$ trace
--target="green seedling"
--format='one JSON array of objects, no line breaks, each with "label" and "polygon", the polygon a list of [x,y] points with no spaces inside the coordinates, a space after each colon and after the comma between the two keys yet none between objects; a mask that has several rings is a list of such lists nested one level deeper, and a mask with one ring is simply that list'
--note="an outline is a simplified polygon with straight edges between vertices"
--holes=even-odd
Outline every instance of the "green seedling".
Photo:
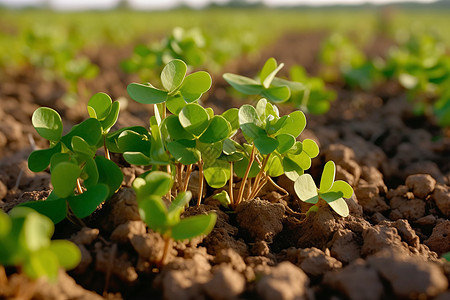
[{"label": "green seedling", "polygon": [[78,218],[84,218],[88,216],[103,202],[111,197],[120,186],[123,178],[120,168],[113,162],[101,156],[96,156],[96,150],[103,145],[102,134],[102,122],[93,118],[88,119],[73,127],[69,133],[62,136],[63,127],[61,118],[57,112],[50,108],[42,107],[36,110],[32,117],[32,123],[39,135],[50,141],[50,148],[46,149],[33,151],[28,158],[28,168],[34,172],[42,172],[50,165],[51,180],[53,187],[53,191],[45,201],[33,201],[22,204],[30,207],[47,216],[56,224],[67,216],[71,217],[72,213]]},{"label": "green seedling", "polygon": [[89,100],[87,109],[90,117],[97,119],[100,123],[102,128],[103,144],[106,158],[110,160],[110,155],[106,143],[106,137],[108,133],[111,128],[117,121],[119,113],[120,108],[120,104],[118,101],[112,102],[111,98],[107,94],[103,93],[97,93]]},{"label": "green seedling", "polygon": [[77,246],[70,242],[65,240],[51,240],[54,230],[54,225],[50,219],[38,213],[32,209],[24,207],[15,207],[10,211],[9,216],[0,210],[0,273],[4,272],[3,266],[14,266],[18,267],[31,279],[35,279],[45,277],[52,282],[57,280],[59,268],[70,269],[76,268],[81,258],[81,253]]},{"label": "green seedling", "polygon": [[291,96],[289,102],[295,107],[305,112],[308,112],[314,114],[324,114],[330,109],[330,103],[336,99],[336,93],[333,91],[326,88],[325,83],[321,77],[309,77],[306,73],[305,69],[300,66],[293,66],[290,70],[290,81],[286,81],[286,85],[291,89]]},{"label": "green seedling", "polygon": [[202,65],[205,60],[205,55],[204,51],[205,45],[205,38],[201,31],[197,28],[193,28],[189,30],[185,30],[179,27],[175,27],[171,34],[162,40],[159,44],[153,45],[139,45],[135,47],[133,55],[128,59],[121,63],[122,69],[129,73],[138,73],[142,81],[147,81],[153,78],[153,70],[157,70],[161,71],[162,67],[175,59],[183,60],[189,67],[198,67]]},{"label": "green seedling", "polygon": [[[252,186],[248,188],[247,200],[253,199],[268,181],[274,184],[270,177],[276,177],[285,173],[290,178],[294,180],[311,166],[311,159],[319,154],[317,144],[309,139],[302,142],[296,140],[306,126],[306,118],[300,110],[280,118],[278,108],[264,99],[260,99],[255,108],[247,104],[242,106],[238,112],[239,126],[248,144],[240,145],[236,143],[227,143],[226,151],[231,161],[234,161],[234,170],[237,176],[242,178],[237,198],[233,202],[231,190],[229,195],[233,209],[244,199],[244,189],[249,178],[255,178]],[[236,157],[236,152],[241,155]]]},{"label": "green seedling", "polygon": [[325,202],[338,214],[343,217],[349,216],[349,210],[347,204],[343,198],[350,198],[353,193],[352,187],[344,181],[340,180],[335,181],[335,165],[333,161],[328,161],[325,165],[321,178],[319,190],[316,186],[312,176],[308,174],[304,174],[298,177],[294,185],[294,189],[299,199],[307,203],[314,204],[309,210],[308,212],[317,211],[321,202]]},{"label": "green seedling", "polygon": [[139,103],[148,104],[155,104],[155,114],[158,119],[158,124],[166,115],[166,106],[169,111],[174,114],[178,114],[181,109],[188,103],[196,102],[206,92],[211,88],[211,77],[207,72],[199,71],[186,76],[187,66],[183,61],[176,59],[168,63],[164,68],[161,74],[161,81],[164,89],[156,88],[150,84],[144,84],[132,83],[128,85],[127,90],[131,98]]},{"label": "green seedling", "polygon": [[259,95],[273,102],[283,102],[289,99],[291,93],[289,88],[284,81],[276,80],[276,75],[284,65],[282,62],[279,66],[274,58],[269,58],[264,65],[261,71],[260,70],[259,80],[257,80],[243,76],[229,73],[225,73],[223,77],[233,88],[242,93],[248,95]]},{"label": "green seedling", "polygon": [[368,90],[377,82],[380,76],[376,62],[368,59],[358,46],[349,39],[342,35],[338,34],[333,34],[322,43],[320,54],[320,59],[323,64],[323,67],[321,73],[326,82],[337,82],[342,77],[345,83],[352,88],[358,88]]},{"label": "green seedling", "polygon": [[162,235],[165,241],[164,251],[159,263],[160,266],[164,264],[172,240],[179,241],[191,239],[200,235],[207,235],[213,229],[216,222],[217,216],[214,212],[208,214],[189,217],[181,219],[180,216],[184,209],[191,199],[191,195],[190,191],[179,193],[176,198],[172,201],[169,207],[166,206],[162,198],[171,188],[173,184],[172,177],[167,173],[158,171],[154,171],[136,179],[133,183],[133,188],[135,191],[141,217],[148,227]]},{"label": "green seedling", "polygon": [[448,88],[450,84],[450,59],[446,53],[444,44],[436,38],[431,35],[422,35],[414,34],[398,46],[391,48],[384,67],[383,72],[387,79],[395,78],[407,91],[407,95],[408,99],[413,105],[414,112],[420,115],[435,116],[440,126],[450,126],[450,93]]}]

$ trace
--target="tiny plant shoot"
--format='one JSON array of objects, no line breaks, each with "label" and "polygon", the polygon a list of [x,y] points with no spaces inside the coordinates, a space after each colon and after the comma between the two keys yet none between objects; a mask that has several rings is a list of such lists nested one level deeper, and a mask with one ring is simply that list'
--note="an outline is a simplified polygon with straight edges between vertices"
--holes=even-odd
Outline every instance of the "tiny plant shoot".
[{"label": "tiny plant shoot", "polygon": [[148,227],[162,235],[165,241],[164,251],[158,265],[164,265],[166,257],[170,247],[171,240],[180,241],[193,238],[200,235],[207,235],[213,228],[216,222],[217,217],[214,212],[208,214],[193,216],[181,219],[180,216],[191,199],[191,191],[179,193],[176,198],[172,201],[169,207],[166,206],[162,198],[169,191],[173,184],[171,176],[167,173],[159,171],[153,171],[141,177],[136,178],[133,184],[133,189],[135,190],[141,217]]},{"label": "tiny plant shoot", "polygon": [[77,246],[71,242],[64,240],[51,240],[54,230],[54,226],[51,220],[30,208],[22,207],[14,207],[8,215],[0,211],[0,272],[4,272],[3,266],[12,266],[21,267],[21,270],[31,279],[35,279],[45,277],[51,281],[57,281],[58,273],[60,268],[69,269],[75,268],[78,264],[81,258],[81,253]]},{"label": "tiny plant shoot", "polygon": [[32,117],[32,123],[39,135],[49,141],[50,145],[49,149],[36,150],[31,153],[28,159],[28,168],[35,172],[43,172],[50,164],[51,181],[54,190],[45,201],[31,201],[21,205],[28,206],[49,217],[55,224],[67,217],[73,221],[87,217],[103,202],[111,197],[120,186],[123,179],[123,175],[120,169],[115,163],[104,157],[96,155],[97,149],[103,146],[107,150],[105,142],[107,132],[116,122],[119,108],[118,104],[111,104],[108,95],[99,93],[95,95],[89,103],[88,108],[89,113],[96,118],[90,118],[74,126],[68,134],[62,136],[63,127],[61,118],[55,110],[45,107],[37,108]]},{"label": "tiny plant shoot", "polygon": [[329,161],[325,164],[321,179],[319,189],[317,188],[311,175],[307,174],[304,174],[298,177],[294,185],[294,189],[298,197],[304,202],[314,204],[309,210],[308,212],[317,210],[321,202],[326,202],[338,214],[343,217],[349,216],[349,210],[347,204],[343,198],[350,198],[353,193],[352,187],[344,181],[340,180],[335,181],[335,165],[333,161]]}]

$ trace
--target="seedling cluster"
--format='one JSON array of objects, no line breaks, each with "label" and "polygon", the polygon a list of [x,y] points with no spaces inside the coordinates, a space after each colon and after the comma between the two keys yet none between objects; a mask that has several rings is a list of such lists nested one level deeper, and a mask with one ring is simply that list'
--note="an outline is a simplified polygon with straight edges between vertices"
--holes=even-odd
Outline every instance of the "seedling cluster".
[{"label": "seedling cluster", "polygon": [[[211,77],[207,72],[201,71],[187,75],[187,66],[182,60],[174,59],[163,68],[160,78],[162,87],[158,88],[150,84],[131,83],[127,89],[132,99],[141,103],[154,105],[154,114],[149,121],[149,127],[132,126],[109,132],[117,120],[119,112],[119,102],[113,102],[107,94],[97,93],[90,100],[87,108],[90,118],[76,125],[64,136],[62,121],[58,113],[52,109],[44,107],[37,109],[33,115],[32,122],[38,134],[50,142],[49,149],[36,150],[28,157],[29,168],[38,173],[50,166],[51,180],[54,189],[46,200],[23,203],[19,209],[26,210],[30,207],[51,219],[55,224],[66,218],[76,223],[83,224],[82,220],[94,212],[100,204],[108,200],[121,185],[123,178],[120,168],[110,159],[110,152],[120,153],[129,164],[148,166],[148,171],[134,180],[133,185],[141,216],[148,227],[161,234],[166,242],[160,264],[164,264],[171,240],[183,240],[210,233],[215,224],[217,216],[213,213],[181,218],[182,213],[192,197],[189,182],[192,172],[197,169],[199,177],[196,204],[200,205],[203,198],[204,181],[213,189],[223,188],[228,182],[228,188],[214,195],[226,208],[235,209],[243,202],[253,200],[267,182],[287,194],[272,178],[284,174],[294,182],[295,190],[300,199],[315,205],[310,210],[315,210],[323,198],[340,216],[348,216],[348,209],[343,197],[350,198],[354,190],[344,181],[334,181],[335,168],[332,162],[326,163],[319,190],[315,186],[312,177],[304,172],[311,167],[311,160],[320,153],[316,143],[311,139],[297,140],[307,124],[303,111],[295,111],[282,117],[277,107],[262,97],[255,105],[245,104],[238,108],[232,108],[217,116],[211,108],[203,108],[199,98],[211,88]],[[274,59],[269,59],[262,71],[260,83],[235,75],[225,75],[237,89],[267,96],[273,101],[284,101],[291,93],[290,84],[273,86],[273,82],[286,82],[275,77],[282,64],[278,67]],[[102,148],[105,157],[96,153]],[[243,139],[235,141],[240,134]]]}]

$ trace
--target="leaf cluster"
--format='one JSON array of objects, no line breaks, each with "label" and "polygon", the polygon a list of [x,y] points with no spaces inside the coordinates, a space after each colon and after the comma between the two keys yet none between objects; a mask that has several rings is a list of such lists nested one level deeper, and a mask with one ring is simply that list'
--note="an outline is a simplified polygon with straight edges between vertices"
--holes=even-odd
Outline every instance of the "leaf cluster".
[{"label": "leaf cluster", "polygon": [[215,225],[217,217],[213,212],[208,214],[192,216],[181,219],[180,216],[191,199],[191,191],[179,193],[167,208],[161,197],[167,194],[173,184],[171,176],[167,173],[159,171],[153,171],[135,179],[133,183],[133,188],[135,191],[141,217],[148,226],[150,228],[165,237],[169,237],[179,241],[193,238],[200,235],[207,235]]},{"label": "leaf cluster", "polygon": [[311,175],[307,174],[304,174],[298,177],[294,184],[294,189],[299,199],[307,203],[314,204],[309,211],[313,211],[317,210],[321,200],[325,201],[333,210],[341,216],[345,217],[349,215],[349,210],[344,198],[350,198],[353,193],[352,187],[344,181],[340,180],[335,181],[335,165],[333,161],[329,161],[325,164],[320,181],[320,188],[317,188]]},{"label": "leaf cluster", "polygon": [[81,258],[81,253],[77,246],[70,242],[65,240],[50,240],[55,227],[50,219],[38,213],[32,209],[24,207],[15,207],[10,211],[9,216],[0,210],[0,265],[7,266],[20,266],[22,270],[29,278],[34,279],[45,277],[53,281],[57,280],[58,273],[60,268],[71,269],[77,266]]},{"label": "leaf cluster", "polygon": [[[22,205],[34,208],[34,209],[47,216],[55,223],[62,221],[70,212],[79,218],[84,218],[88,216],[96,209],[98,205],[110,198],[120,186],[123,179],[123,175],[119,167],[107,158],[96,155],[96,150],[102,146],[109,130],[116,122],[119,110],[119,102],[112,102],[108,95],[99,92],[90,99],[87,110],[92,117],[74,126],[67,134],[63,136],[63,126],[61,118],[55,110],[45,107],[37,108],[32,117],[32,123],[39,135],[50,141],[49,149],[36,150],[31,153],[28,159],[28,168],[35,172],[43,171],[50,165],[51,181],[54,190],[46,200],[27,202]],[[78,193],[74,193],[77,187]],[[83,183],[84,191],[81,182]]]}]

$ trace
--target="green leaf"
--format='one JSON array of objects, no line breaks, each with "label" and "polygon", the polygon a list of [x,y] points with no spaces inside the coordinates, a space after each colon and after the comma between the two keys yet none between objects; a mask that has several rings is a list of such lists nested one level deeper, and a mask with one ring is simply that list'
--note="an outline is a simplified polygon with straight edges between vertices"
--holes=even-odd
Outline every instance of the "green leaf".
[{"label": "green leaf", "polygon": [[123,156],[125,160],[125,161],[132,165],[143,166],[147,166],[152,164],[153,163],[152,159],[141,152],[125,152],[124,154],[123,152]]},{"label": "green leaf", "polygon": [[184,139],[180,140],[174,141],[167,143],[167,148],[176,160],[185,165],[192,164],[198,162],[201,156],[200,151],[196,148],[196,144],[195,140],[185,140]]},{"label": "green leaf", "polygon": [[220,116],[214,116],[211,120],[207,128],[200,137],[199,140],[200,142],[210,144],[218,142],[223,140],[228,137],[228,136],[231,131],[231,127],[228,122],[224,117]]},{"label": "green leaf", "polygon": [[[244,156],[241,160],[235,162],[234,165],[234,171],[238,177],[243,178],[249,163],[249,159],[248,158]],[[258,173],[260,169],[257,162],[255,161],[254,161],[251,166],[248,178],[255,178]]]},{"label": "green leaf", "polygon": [[222,190],[222,191],[212,196],[214,197],[211,198],[218,200],[223,207],[228,208],[231,203],[231,200],[227,191],[226,190]]},{"label": "green leaf", "polygon": [[[275,136],[279,134],[278,131],[283,127],[284,127],[286,120],[287,122],[288,116],[284,116],[278,119],[274,119],[266,122],[266,130],[269,135],[275,135]],[[286,134],[288,133],[283,133]]]},{"label": "green leaf", "polygon": [[102,203],[108,198],[109,190],[107,185],[101,184],[97,184],[99,185],[94,186],[87,190],[83,193],[78,195],[68,197],[67,200],[73,213],[79,218],[84,218],[92,214],[96,210],[98,206]]},{"label": "green leaf", "polygon": [[76,267],[79,263],[81,259],[81,253],[78,247],[73,243],[69,241],[65,240],[53,240],[50,246],[50,250],[55,254],[58,259],[60,266],[67,270],[70,270]]},{"label": "green leaf", "polygon": [[50,163],[51,159],[52,156],[56,153],[62,152],[61,151],[61,143],[57,143],[56,145],[51,148],[33,151],[28,158],[28,167],[31,171],[36,172],[40,172],[46,169]]},{"label": "green leaf", "polygon": [[185,101],[189,103],[199,99],[202,95],[204,93],[210,89],[212,82],[211,76],[207,72],[199,71],[186,76],[182,85],[180,91]]},{"label": "green leaf", "polygon": [[113,132],[108,133],[106,136],[106,144],[108,149],[113,152],[118,153],[122,153],[124,152],[120,150],[118,146],[118,139],[121,133],[127,130],[135,132],[142,135],[150,136],[150,135],[147,129],[141,126],[133,126],[129,127],[125,127]]},{"label": "green leaf", "polygon": [[101,93],[97,93],[91,97],[88,103],[87,109],[90,117],[93,118],[100,120],[103,120],[110,114],[111,110],[112,101],[108,94],[99,92]]},{"label": "green leaf", "polygon": [[348,206],[344,199],[342,198],[340,198],[336,200],[328,203],[333,210],[338,214],[343,217],[347,217],[349,215],[349,211]]},{"label": "green leaf", "polygon": [[100,184],[105,184],[109,189],[107,198],[111,197],[121,186],[123,179],[123,174],[121,170],[113,161],[109,160],[102,156],[97,156],[95,159],[95,163],[96,163],[99,175],[98,182]]},{"label": "green leaf", "polygon": [[206,215],[198,215],[190,217],[183,219],[177,224],[172,228],[172,233],[171,235],[173,239],[179,241],[189,239],[191,239],[200,235],[205,235],[209,234],[214,227],[217,219],[217,215],[213,212]]},{"label": "green leaf", "polygon": [[213,165],[205,166],[205,167],[203,171],[204,172],[204,176],[209,186],[213,188],[220,188],[224,186],[226,184],[230,177],[230,172],[229,163],[225,161],[221,160],[216,160]]},{"label": "green leaf", "polygon": [[71,144],[73,151],[80,155],[85,159],[91,158],[95,156],[95,152],[84,139],[78,136],[74,136],[72,139]]},{"label": "green leaf", "polygon": [[278,103],[283,102],[289,99],[290,95],[290,89],[286,86],[274,86],[276,87],[271,87],[262,91],[261,94],[264,97],[270,100],[270,101]]},{"label": "green leaf", "polygon": [[306,118],[303,112],[299,111],[294,111],[288,115],[288,117],[281,128],[278,132],[278,134],[283,134],[281,133],[290,134],[295,137],[295,138],[299,136],[306,126]]},{"label": "green leaf", "polygon": [[1,210],[0,211],[0,240],[1,240],[10,232],[12,224],[11,225],[11,221],[8,215]]},{"label": "green leaf", "polygon": [[51,182],[53,186],[56,195],[61,198],[65,198],[73,194],[74,190],[76,186],[77,178],[80,176],[81,172],[80,168],[77,165],[70,162],[62,162],[53,167],[51,175]]},{"label": "green leaf", "polygon": [[182,60],[176,59],[168,63],[164,68],[161,74],[161,81],[163,86],[169,93],[177,90],[182,83],[187,71],[187,66]]},{"label": "green leaf", "polygon": [[304,175],[299,176],[295,182],[294,185],[294,189],[299,199],[305,202],[313,204],[317,203],[319,198],[318,197],[318,193],[317,188],[311,175],[307,174],[302,174]]},{"label": "green leaf", "polygon": [[263,89],[263,87],[256,81],[250,78],[234,74],[229,73],[225,73],[224,75],[223,73],[223,78],[235,89],[240,92],[249,95],[256,95],[261,93]]},{"label": "green leaf", "polygon": [[183,212],[185,208],[189,203],[190,199],[191,201],[192,193],[189,191],[185,191],[187,192],[183,192],[179,193],[169,206],[167,217],[167,224],[169,227],[173,226],[179,222],[181,213]]},{"label": "green leaf", "polygon": [[281,135],[277,135],[276,138],[279,144],[276,150],[281,154],[282,154],[286,152],[290,149],[292,148],[292,147],[295,143],[295,139],[292,135],[288,134],[279,134]]},{"label": "green leaf", "polygon": [[259,127],[253,123],[244,123],[246,124],[241,124],[240,127],[244,136],[246,140],[250,143],[254,140],[262,136],[267,136],[265,130]]},{"label": "green leaf", "polygon": [[157,165],[166,165],[170,162],[170,158],[163,143],[161,136],[161,132],[160,127],[154,115],[150,118],[151,140],[151,144],[150,153],[151,163]]},{"label": "green leaf", "polygon": [[315,141],[310,139],[305,139],[302,143],[303,147],[302,147],[304,152],[310,157],[312,158],[317,157],[317,156],[319,153],[319,148]]},{"label": "green leaf", "polygon": [[285,174],[291,181],[295,181],[298,177],[304,173],[304,169],[300,167],[298,163],[295,161],[286,156],[282,158],[282,164]]},{"label": "green leaf", "polygon": [[256,126],[261,127],[262,123],[258,115],[256,110],[253,106],[246,104],[245,104],[240,107],[238,112],[239,122],[242,130],[242,124],[253,124]]},{"label": "green leaf", "polygon": [[353,194],[353,190],[351,186],[346,182],[341,180],[338,180],[334,182],[329,192],[340,192],[342,193],[342,197],[347,198],[351,198]]},{"label": "green leaf", "polygon": [[112,104],[110,112],[107,117],[103,120],[102,119],[101,124],[103,131],[104,134],[108,133],[108,132],[110,129],[117,121],[120,109],[120,102],[116,101],[112,103]]},{"label": "green leaf", "polygon": [[217,158],[221,155],[223,148],[223,144],[222,142],[218,142],[210,144],[200,143],[202,142],[198,141],[196,143],[196,149],[200,150],[202,160],[203,160],[205,164],[213,164],[215,163]]},{"label": "green leaf", "polygon": [[50,141],[59,141],[62,135],[63,127],[62,121],[60,115],[54,110],[50,108],[46,107],[40,107],[33,113],[32,118],[32,123],[34,127],[40,136]]},{"label": "green leaf", "polygon": [[97,165],[94,160],[94,159],[91,158],[87,160],[83,168],[82,172],[87,175],[87,178],[83,178],[85,187],[88,189],[92,186],[96,185],[98,183],[99,175]]},{"label": "green leaf", "polygon": [[47,277],[51,281],[56,281],[58,276],[59,269],[59,265],[58,258],[48,249],[39,249],[39,250],[29,254],[26,260],[23,264],[23,269],[29,278],[36,279],[40,277]]},{"label": "green leaf", "polygon": [[273,58],[269,58],[265,63],[261,71],[260,76],[260,83],[266,88],[268,88],[270,85],[273,79],[273,78],[276,74],[276,73],[272,75],[270,79],[270,76],[266,82],[266,79],[272,72],[277,69],[277,64],[276,60],[272,57]]},{"label": "green leaf", "polygon": [[148,137],[148,132],[141,134],[137,132],[130,130],[124,130],[119,136],[117,140],[117,145],[119,149],[123,152],[140,152],[148,155],[150,154],[151,142]]},{"label": "green leaf", "polygon": [[139,84],[135,83],[132,83],[127,86],[127,91],[131,98],[136,101],[140,103],[147,104],[153,104],[162,103],[166,101],[168,96],[168,92],[157,89],[148,85]]},{"label": "green leaf", "polygon": [[181,124],[185,130],[195,135],[195,136],[199,136],[205,131],[209,124],[209,118],[208,114],[205,109],[198,104],[194,103],[190,103],[185,106],[181,111],[178,117]]},{"label": "green leaf", "polygon": [[335,176],[335,165],[333,161],[328,161],[325,165],[322,174],[320,184],[320,192],[322,193],[326,192],[330,190],[333,184]]},{"label": "green leaf", "polygon": [[166,118],[163,122],[163,123],[162,127],[165,128],[169,135],[170,139],[175,140],[185,139],[190,140],[194,138],[193,134],[185,130],[183,126],[181,124],[178,117],[174,115],[171,115]]},{"label": "green leaf", "polygon": [[149,195],[139,201],[139,211],[142,219],[147,225],[151,229],[162,234],[166,233],[168,220],[167,219],[167,213],[168,215],[167,209],[160,197],[153,195]]},{"label": "green leaf", "polygon": [[[13,217],[24,213],[24,220],[20,239],[22,244],[29,252],[36,251],[41,248],[49,247],[50,243],[50,238],[53,234],[54,230],[54,226],[52,222],[48,217],[41,215],[35,211],[28,212],[26,211],[30,208],[20,207],[18,209],[25,209],[25,211],[17,212],[17,209],[14,214],[9,214]],[[14,226],[14,219],[13,221],[13,228]]]},{"label": "green leaf", "polygon": [[271,155],[269,159],[265,169],[267,173],[268,176],[272,177],[276,177],[280,176],[284,173],[284,169],[282,165],[282,161],[280,157],[274,153],[274,154]]},{"label": "green leaf", "polygon": [[[267,89],[269,88],[272,83],[273,80],[278,72],[283,68],[284,64],[282,62],[280,65],[269,74],[267,76],[264,80],[263,82],[263,86]],[[275,61],[275,65],[276,67],[276,63]],[[289,99],[289,96],[288,97]]]},{"label": "green leaf", "polygon": [[66,135],[61,138],[61,140],[68,149],[73,150],[71,145],[72,139],[75,136],[81,137],[83,139],[91,146],[97,146],[102,137],[102,128],[100,122],[96,119],[90,118],[72,127],[71,131]]},{"label": "green leaf", "polygon": [[173,114],[176,115],[178,115],[183,107],[186,106],[186,103],[183,97],[178,93],[174,95],[169,97],[168,98],[166,102],[166,106],[169,111]]},{"label": "green leaf", "polygon": [[47,217],[55,224],[59,223],[66,218],[67,213],[67,209],[66,200],[63,198],[58,198],[54,200],[46,199],[48,200],[33,201],[29,201],[21,204],[18,206],[24,207],[28,207],[33,209],[42,215]]},{"label": "green leaf", "polygon": [[236,108],[231,108],[224,112],[221,116],[225,118],[229,123],[231,126],[233,132],[239,128],[239,110]]},{"label": "green leaf", "polygon": [[77,163],[68,153],[56,153],[51,157],[50,164],[50,172],[52,173],[55,166],[62,162],[69,162],[74,164],[78,164]]},{"label": "green leaf", "polygon": [[144,178],[140,177],[136,178],[133,182],[132,186],[136,193],[138,201],[146,197],[146,196],[153,195],[161,197],[165,195],[171,189],[173,182],[170,174],[164,172],[158,171],[154,171],[145,175]]},{"label": "green leaf", "polygon": [[258,137],[254,140],[254,144],[258,150],[262,155],[265,155],[271,153],[278,147],[279,143],[277,139],[263,135]]}]

